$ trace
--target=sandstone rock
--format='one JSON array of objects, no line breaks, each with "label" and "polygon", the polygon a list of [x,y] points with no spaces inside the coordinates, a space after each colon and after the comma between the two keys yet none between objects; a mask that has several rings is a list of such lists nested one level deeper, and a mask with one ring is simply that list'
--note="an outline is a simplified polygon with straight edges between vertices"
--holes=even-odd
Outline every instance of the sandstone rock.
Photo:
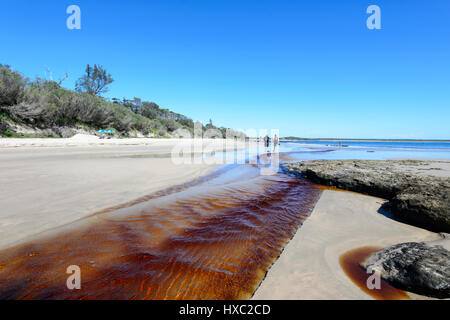
[{"label": "sandstone rock", "polygon": [[64,138],[69,138],[75,135],[76,131],[72,128],[68,127],[55,127],[51,130],[58,136]]},{"label": "sandstone rock", "polygon": [[403,243],[378,251],[363,263],[363,267],[372,271],[376,270],[380,272],[382,278],[386,280],[396,287],[408,291],[423,295],[439,298],[450,298],[450,252],[439,245],[431,245],[423,243]]},{"label": "sandstone rock", "polygon": [[419,175],[412,170],[404,170],[427,164],[423,161],[405,160],[323,160],[287,164],[284,169],[289,172],[306,178],[314,182],[339,188],[358,192],[390,200],[389,205],[393,214],[406,222],[438,232],[450,232],[450,179],[436,176]]}]

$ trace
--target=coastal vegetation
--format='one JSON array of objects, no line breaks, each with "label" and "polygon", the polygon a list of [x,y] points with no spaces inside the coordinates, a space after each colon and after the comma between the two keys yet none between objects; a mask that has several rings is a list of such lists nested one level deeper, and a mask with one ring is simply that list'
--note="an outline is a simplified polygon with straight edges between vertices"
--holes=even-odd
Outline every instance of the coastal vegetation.
[{"label": "coastal vegetation", "polygon": [[[92,133],[101,129],[113,129],[121,136],[173,137],[177,129],[185,129],[192,133],[194,129],[194,121],[186,116],[161,107],[154,102],[143,101],[139,98],[127,99],[107,99],[101,96],[108,91],[108,86],[114,81],[112,77],[102,66],[96,65],[92,66],[87,65],[85,73],[76,83],[76,91],[70,90],[61,86],[62,81],[47,80],[38,78],[31,80],[27,78],[7,65],[0,64],[0,136],[7,137],[69,137],[79,130]],[[211,122],[202,127],[206,129],[218,129],[224,137],[227,129],[215,127]]]}]

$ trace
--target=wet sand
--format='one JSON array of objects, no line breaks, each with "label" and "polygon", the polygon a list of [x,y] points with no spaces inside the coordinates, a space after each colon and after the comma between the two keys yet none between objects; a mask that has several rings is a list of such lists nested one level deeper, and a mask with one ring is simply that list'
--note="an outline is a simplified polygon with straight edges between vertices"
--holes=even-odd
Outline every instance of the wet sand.
[{"label": "wet sand", "polygon": [[[348,251],[364,247],[386,247],[399,243],[412,241],[416,242],[438,240],[441,236],[432,232],[395,221],[378,212],[384,200],[351,192],[326,190],[322,194],[313,212],[286,247],[280,257],[269,271],[265,279],[252,298],[256,299],[373,299],[373,297],[361,290],[345,273],[340,264],[340,257]],[[419,296],[408,293],[411,298],[420,298]]]},{"label": "wet sand", "polygon": [[[252,165],[231,165],[200,179],[200,183],[192,182],[183,187],[170,188],[165,192],[158,192],[139,201],[91,216],[23,244],[0,251],[0,299],[237,299],[249,299],[269,268],[280,254],[282,249],[309,215],[320,194],[320,189],[308,181],[282,174],[271,176],[260,176],[259,169]],[[70,291],[66,287],[66,267],[76,265],[81,268],[82,285],[81,290]]]},{"label": "wet sand", "polygon": [[405,300],[410,299],[407,292],[396,288],[392,286],[386,281],[380,278],[379,283],[379,288],[369,288],[367,283],[374,285],[376,280],[368,278],[372,276],[367,273],[366,269],[361,266],[361,262],[366,260],[374,253],[382,249],[378,247],[363,247],[351,250],[341,255],[339,259],[340,265],[345,273],[352,281],[356,285],[365,293],[378,300]]},{"label": "wet sand", "polygon": [[[5,148],[0,150],[0,229],[1,237],[0,283],[6,289],[0,293],[3,298],[72,299],[248,299],[257,287],[254,299],[369,299],[374,298],[357,286],[342,268],[342,257],[351,250],[366,247],[385,247],[401,242],[439,240],[437,234],[392,220],[378,212],[384,200],[350,192],[324,190],[310,218],[309,213],[321,190],[309,182],[282,175],[263,177],[254,172],[250,174],[239,169],[216,175],[217,165],[174,165],[169,158],[174,141],[162,141],[153,145],[91,146],[40,148]],[[65,273],[61,272],[67,264],[79,264],[88,274],[89,292],[82,292],[76,297],[64,290]],[[39,286],[31,287],[26,284],[31,275]],[[262,284],[258,286],[273,263]],[[188,190],[193,185],[195,194]],[[410,294],[410,298],[421,298]]]},{"label": "wet sand", "polygon": [[[0,249],[6,247],[33,235],[77,220],[105,208],[124,203],[174,185],[178,185],[209,173],[219,166],[212,164],[189,164],[175,165],[170,158],[171,151],[177,140],[156,140],[149,139],[151,145],[89,146],[65,147],[38,147],[0,148]],[[223,150],[219,140],[216,146],[216,150]]]}]

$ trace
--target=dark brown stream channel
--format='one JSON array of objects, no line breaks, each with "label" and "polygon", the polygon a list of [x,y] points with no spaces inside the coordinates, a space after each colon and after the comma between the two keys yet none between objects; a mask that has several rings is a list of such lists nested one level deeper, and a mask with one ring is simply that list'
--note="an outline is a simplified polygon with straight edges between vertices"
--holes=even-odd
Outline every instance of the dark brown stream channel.
[{"label": "dark brown stream channel", "polygon": [[[219,171],[192,183],[168,189],[130,203],[104,211],[0,252],[0,299],[243,299],[250,298],[286,244],[309,215],[321,192],[319,187],[304,180],[291,177],[282,173],[272,176],[261,176],[255,166],[245,164]],[[69,290],[66,285],[67,275],[66,268],[72,265],[79,266],[81,271],[81,290]]]}]

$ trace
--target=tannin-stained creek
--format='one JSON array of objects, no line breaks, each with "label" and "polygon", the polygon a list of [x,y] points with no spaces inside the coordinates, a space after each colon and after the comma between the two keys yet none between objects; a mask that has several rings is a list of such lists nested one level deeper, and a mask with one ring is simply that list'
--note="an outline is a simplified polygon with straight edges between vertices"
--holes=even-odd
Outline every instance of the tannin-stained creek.
[{"label": "tannin-stained creek", "polygon": [[[245,299],[251,297],[272,264],[277,258],[285,245],[308,216],[320,193],[320,188],[304,180],[291,177],[282,173],[272,176],[260,176],[257,167],[249,165],[231,166],[192,183],[172,188],[127,204],[103,211],[0,252],[0,299]],[[81,290],[69,290],[66,285],[67,275],[66,268],[72,265],[79,265],[81,272]]]},{"label": "tannin-stained creek", "polygon": [[372,275],[366,272],[360,265],[363,261],[370,257],[374,253],[382,249],[377,247],[362,247],[347,252],[341,255],[339,261],[343,270],[353,283],[359,287],[363,291],[375,299],[380,300],[405,300],[410,299],[407,293],[390,285],[389,283],[382,279],[380,279],[380,288],[369,289],[367,285],[368,278]]}]

